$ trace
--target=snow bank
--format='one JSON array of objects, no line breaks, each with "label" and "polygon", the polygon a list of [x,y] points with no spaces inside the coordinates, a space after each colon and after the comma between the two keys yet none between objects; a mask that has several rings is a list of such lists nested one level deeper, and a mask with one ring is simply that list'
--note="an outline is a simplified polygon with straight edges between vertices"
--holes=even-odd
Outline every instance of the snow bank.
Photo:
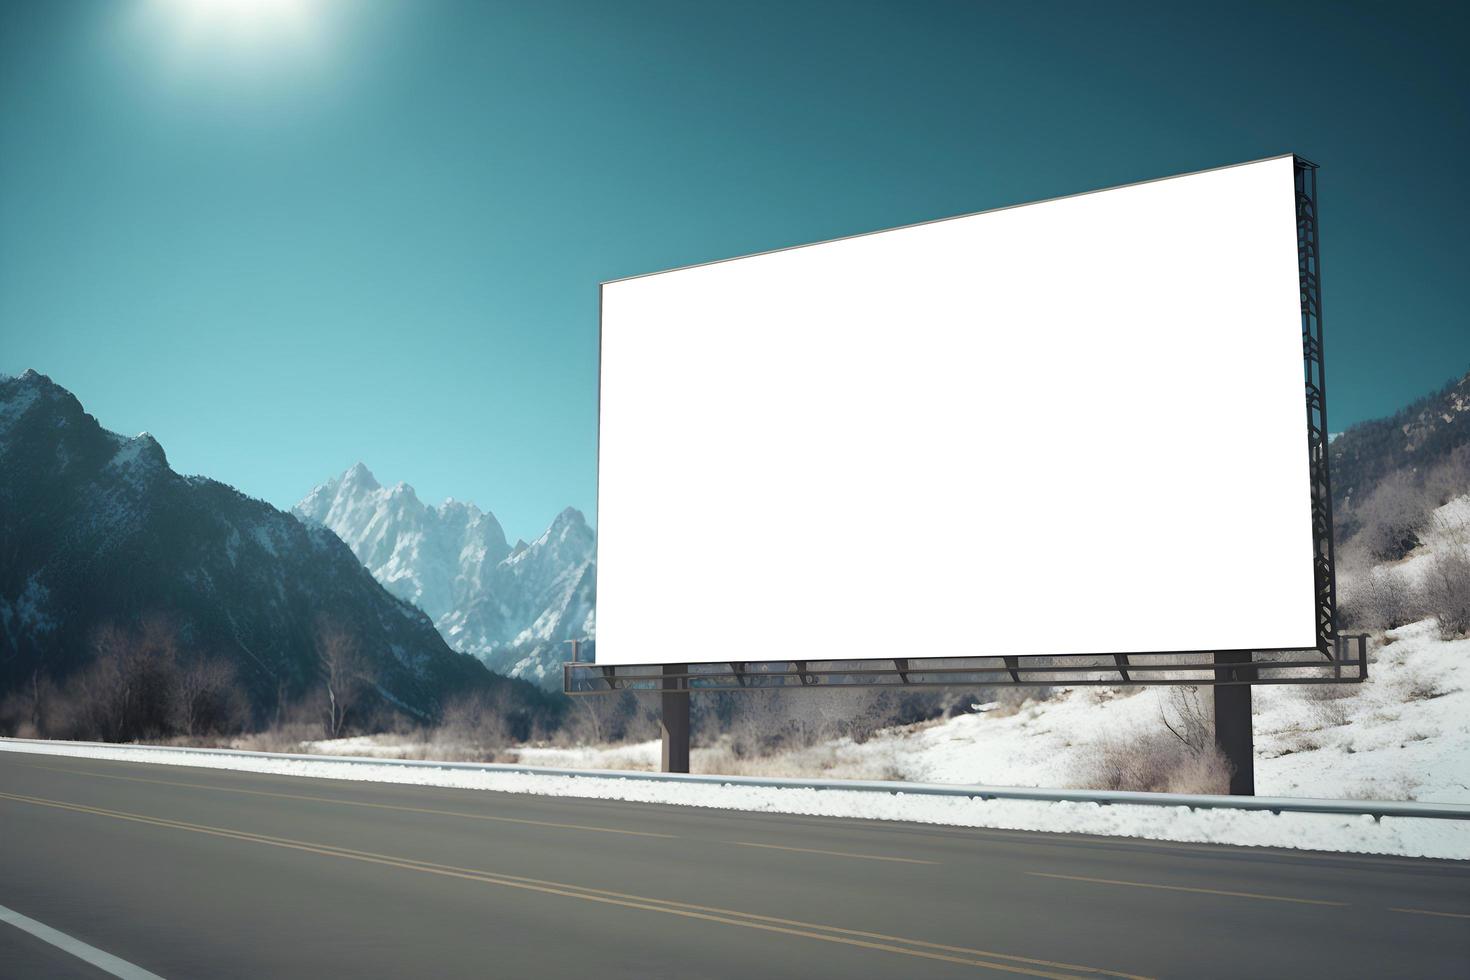
[{"label": "snow bank", "polygon": [[[1389,631],[1363,684],[1303,686],[1257,686],[1253,691],[1257,793],[1266,796],[1470,803],[1470,640],[1439,641],[1432,620]],[[1095,688],[1062,689],[1046,701],[1029,701],[1009,716],[995,711],[957,716],[941,723],[890,730],[851,750],[875,755],[909,781],[1008,786],[1051,787],[1087,785],[1088,754],[1100,735],[1161,731],[1161,714],[1171,693],[1168,688],[1135,688],[1132,692]]]},{"label": "snow bank", "polygon": [[562,776],[326,759],[303,760],[261,755],[226,755],[187,751],[162,751],[139,747],[0,741],[0,750],[128,762],[246,771],[288,776],[406,784],[548,796],[589,798],[777,813],[913,822],[960,827],[1075,833],[1161,840],[1432,857],[1470,860],[1470,821],[1386,818],[1376,824],[1371,817],[1219,810],[1190,811],[1184,807],[1139,806],[922,796],[901,792],[834,791],[805,788],[697,784],[624,779],[611,772],[606,776]]}]

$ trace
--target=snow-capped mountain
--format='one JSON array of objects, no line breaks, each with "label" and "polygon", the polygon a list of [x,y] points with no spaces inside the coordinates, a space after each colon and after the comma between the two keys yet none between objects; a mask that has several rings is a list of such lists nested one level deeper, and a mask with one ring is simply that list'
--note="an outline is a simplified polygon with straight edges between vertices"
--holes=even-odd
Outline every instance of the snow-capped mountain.
[{"label": "snow-capped mountain", "polygon": [[559,665],[567,656],[566,640],[591,638],[594,630],[595,535],[579,511],[567,507],[534,542],[509,545],[496,517],[472,504],[449,499],[437,507],[423,503],[406,482],[384,488],[361,462],[341,475],[316,487],[294,509],[297,516],[335,531],[380,583],[395,595],[424,609],[451,647],[480,658],[490,669],[555,687],[560,684]]},{"label": "snow-capped mountain", "polygon": [[448,697],[475,689],[503,691],[513,705],[542,704],[542,696],[528,685],[492,675],[473,659],[451,651],[421,611],[384,591],[335,535],[212,480],[174,473],[160,444],[146,432],[131,439],[103,429],[70,392],[33,370],[18,378],[0,377],[0,687],[0,694],[40,677],[60,681],[99,657],[93,639],[107,625],[126,626],[149,616],[168,617],[185,648],[223,657],[237,665],[242,686],[259,716],[315,690],[320,669],[314,631],[330,622],[352,637],[382,701],[417,718],[433,718]]}]

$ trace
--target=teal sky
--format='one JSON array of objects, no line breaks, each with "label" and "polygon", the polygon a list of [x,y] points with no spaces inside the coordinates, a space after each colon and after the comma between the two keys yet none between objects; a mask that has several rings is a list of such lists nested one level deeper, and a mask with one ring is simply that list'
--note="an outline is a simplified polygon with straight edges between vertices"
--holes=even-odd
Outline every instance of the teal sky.
[{"label": "teal sky", "polygon": [[74,391],[108,428],[155,433],[178,470],[212,476],[283,507],[360,458],[385,482],[408,481],[432,503],[450,495],[493,509],[511,536],[531,537],[569,503],[594,518],[598,281],[657,269],[1294,151],[1320,164],[1330,427],[1384,414],[1470,367],[1467,23],[1465,6],[1135,3],[762,3],[391,0],[266,0],[254,16],[229,11],[242,0],[11,0],[0,5],[0,371],[40,370]]}]

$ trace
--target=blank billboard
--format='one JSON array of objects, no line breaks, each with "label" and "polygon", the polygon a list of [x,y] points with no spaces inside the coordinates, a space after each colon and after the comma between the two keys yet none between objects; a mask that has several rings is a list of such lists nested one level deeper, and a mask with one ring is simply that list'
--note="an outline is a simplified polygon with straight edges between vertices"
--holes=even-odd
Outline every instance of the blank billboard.
[{"label": "blank billboard", "polygon": [[597,663],[636,664],[1310,648],[1317,642],[1292,156],[632,278],[603,284],[598,515]]}]

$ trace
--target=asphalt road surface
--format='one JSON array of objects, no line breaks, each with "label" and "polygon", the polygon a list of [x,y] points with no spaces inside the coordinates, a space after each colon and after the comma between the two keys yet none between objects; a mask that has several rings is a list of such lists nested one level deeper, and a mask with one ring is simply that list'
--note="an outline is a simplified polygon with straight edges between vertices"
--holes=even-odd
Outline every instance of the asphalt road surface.
[{"label": "asphalt road surface", "polygon": [[[308,977],[824,978],[1022,976],[1059,977],[1470,977],[1470,868],[1466,864],[804,817],[278,776],[0,752],[0,906],[161,978]],[[4,921],[0,913],[0,977],[100,977],[108,974]]]}]

